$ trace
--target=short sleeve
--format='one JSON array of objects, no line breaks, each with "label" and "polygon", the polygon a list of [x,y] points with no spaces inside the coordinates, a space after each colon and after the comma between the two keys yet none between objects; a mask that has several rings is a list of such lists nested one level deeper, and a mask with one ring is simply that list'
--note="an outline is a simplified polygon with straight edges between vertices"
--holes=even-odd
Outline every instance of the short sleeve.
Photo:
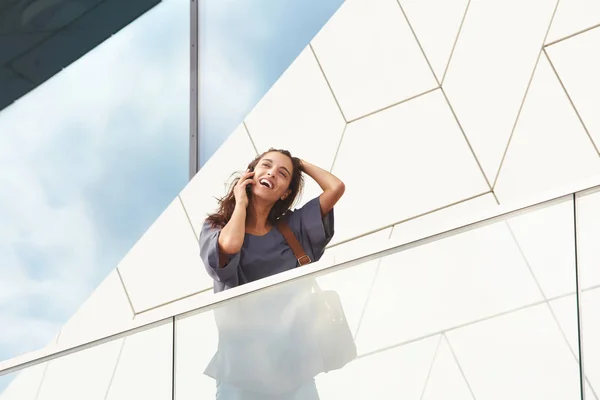
[{"label": "short sleeve", "polygon": [[[209,221],[205,221],[203,225],[199,238],[200,256],[210,277],[217,282],[223,282],[232,280],[237,281],[237,274],[240,257],[240,253],[231,256],[224,267],[219,267],[219,249],[218,240],[221,230],[218,228],[213,228]],[[233,285],[237,285],[236,281]]]},{"label": "short sleeve", "polygon": [[289,218],[289,225],[299,236],[306,252],[311,251],[313,261],[318,261],[324,253],[325,248],[334,236],[334,211],[333,209],[323,217],[321,216],[320,197],[316,197],[308,202],[301,208],[294,211]]}]

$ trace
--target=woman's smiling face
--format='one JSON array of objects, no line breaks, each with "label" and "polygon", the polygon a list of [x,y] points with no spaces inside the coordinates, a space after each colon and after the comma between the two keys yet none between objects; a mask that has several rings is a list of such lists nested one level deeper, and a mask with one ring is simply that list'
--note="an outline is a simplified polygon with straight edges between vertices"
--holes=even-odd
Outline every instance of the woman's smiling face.
[{"label": "woman's smiling face", "polygon": [[288,196],[289,194],[289,187],[293,172],[293,167],[292,160],[287,156],[278,152],[269,152],[261,158],[254,169],[254,182],[252,191],[255,196],[273,203]]}]

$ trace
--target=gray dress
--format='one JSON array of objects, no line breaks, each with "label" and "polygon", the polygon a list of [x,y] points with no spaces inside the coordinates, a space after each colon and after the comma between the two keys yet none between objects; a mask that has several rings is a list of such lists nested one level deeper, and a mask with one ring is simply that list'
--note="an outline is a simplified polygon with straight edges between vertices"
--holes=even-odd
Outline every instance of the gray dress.
[{"label": "gray dress", "polygon": [[[323,370],[317,343],[313,339],[309,328],[311,315],[308,297],[312,290],[312,280],[303,279],[287,283],[228,302],[213,311],[219,332],[219,342],[217,351],[204,373],[220,382],[226,382],[256,393],[274,394],[286,392],[301,385]],[[205,221],[200,236],[200,256],[214,283],[214,291],[218,292],[297,267],[296,258],[281,233],[275,227],[263,236],[247,234],[240,252],[230,256],[226,265],[219,269],[219,256],[218,239],[220,232]],[[334,233],[334,215],[333,210],[322,218],[318,196],[299,209],[288,212],[288,224],[312,261],[319,261]]]},{"label": "gray dress", "polygon": [[[206,220],[200,234],[200,256],[209,274],[214,281],[214,291],[218,292],[285,271],[296,267],[297,262],[291,249],[280,232],[275,228],[271,229],[265,236],[246,234],[242,248],[237,254],[230,256],[227,265],[219,269],[219,255],[218,238],[221,230],[213,228]],[[313,261],[318,261],[324,253],[325,246],[331,241],[334,233],[334,211],[330,211],[325,217],[321,218],[319,197],[316,197],[299,209],[289,212],[288,223],[291,229],[299,240],[306,252]]]}]

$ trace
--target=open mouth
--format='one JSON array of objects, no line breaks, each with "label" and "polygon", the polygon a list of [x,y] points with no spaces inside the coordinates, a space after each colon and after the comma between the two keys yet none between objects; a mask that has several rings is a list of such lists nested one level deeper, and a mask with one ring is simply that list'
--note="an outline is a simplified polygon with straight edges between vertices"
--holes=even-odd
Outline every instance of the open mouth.
[{"label": "open mouth", "polygon": [[264,178],[259,181],[259,182],[261,185],[266,187],[270,189],[273,189],[274,186],[272,182]]}]

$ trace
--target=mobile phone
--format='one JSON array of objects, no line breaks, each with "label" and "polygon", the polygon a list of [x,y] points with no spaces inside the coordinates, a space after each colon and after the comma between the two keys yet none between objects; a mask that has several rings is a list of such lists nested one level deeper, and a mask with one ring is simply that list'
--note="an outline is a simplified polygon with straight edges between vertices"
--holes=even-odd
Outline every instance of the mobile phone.
[{"label": "mobile phone", "polygon": [[[246,188],[247,196],[250,197],[252,192],[252,185],[247,185]],[[250,167],[249,170],[249,172],[253,172],[254,171],[254,167]]]}]

